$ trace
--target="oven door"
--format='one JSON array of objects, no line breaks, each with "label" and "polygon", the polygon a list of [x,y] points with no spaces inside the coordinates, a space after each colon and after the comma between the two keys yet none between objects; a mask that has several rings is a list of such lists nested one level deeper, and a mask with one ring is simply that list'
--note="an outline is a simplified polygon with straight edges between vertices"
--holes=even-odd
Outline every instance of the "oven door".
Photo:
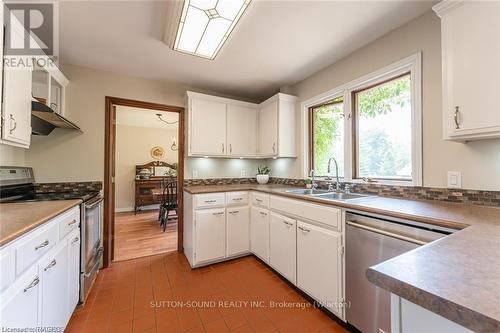
[{"label": "oven door", "polygon": [[82,219],[83,223],[81,227],[82,238],[81,247],[81,297],[80,301],[84,302],[90,288],[95,279],[99,268],[102,255],[101,229],[102,227],[102,197],[96,197],[82,204]]}]

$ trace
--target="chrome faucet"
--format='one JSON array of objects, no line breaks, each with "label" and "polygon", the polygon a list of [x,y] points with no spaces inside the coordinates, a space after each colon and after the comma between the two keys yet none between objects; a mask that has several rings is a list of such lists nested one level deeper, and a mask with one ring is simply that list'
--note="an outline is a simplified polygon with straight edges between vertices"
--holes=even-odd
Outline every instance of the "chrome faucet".
[{"label": "chrome faucet", "polygon": [[312,183],[311,185],[312,189],[316,189],[318,185],[315,180],[315,172],[314,170],[310,170],[309,176],[312,178]]},{"label": "chrome faucet", "polygon": [[[336,179],[336,183],[335,188],[338,192],[340,189],[340,184],[338,172],[338,165],[336,160],[334,157],[330,157],[328,161],[328,167],[327,171],[329,175],[331,172],[331,161],[333,161],[335,165]],[[331,183],[329,185],[329,190],[333,190],[333,187]]]}]

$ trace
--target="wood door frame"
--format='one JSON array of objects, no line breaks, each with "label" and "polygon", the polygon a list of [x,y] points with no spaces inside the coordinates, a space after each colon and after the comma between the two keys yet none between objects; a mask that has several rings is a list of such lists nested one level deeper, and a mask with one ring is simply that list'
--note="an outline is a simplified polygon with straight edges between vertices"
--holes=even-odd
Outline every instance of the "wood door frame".
[{"label": "wood door frame", "polygon": [[[179,203],[178,216],[178,251],[183,253],[183,197],[184,175],[184,159],[185,137],[185,108],[181,107],[115,97],[105,96],[105,131],[104,174],[104,211],[103,215],[104,219],[103,226],[103,266],[108,268],[114,257],[114,199],[115,197],[112,165],[116,150],[116,106],[124,106],[140,108],[153,111],[165,111],[178,113],[179,117],[178,136],[178,199]],[[114,132],[114,138],[110,137]]]}]

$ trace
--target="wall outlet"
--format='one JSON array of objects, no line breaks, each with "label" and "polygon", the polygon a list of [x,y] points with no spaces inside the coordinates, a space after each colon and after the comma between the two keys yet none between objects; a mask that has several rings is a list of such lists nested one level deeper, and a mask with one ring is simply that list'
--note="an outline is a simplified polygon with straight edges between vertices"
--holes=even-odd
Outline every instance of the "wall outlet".
[{"label": "wall outlet", "polygon": [[462,188],[462,181],[461,172],[459,171],[448,171],[447,174],[447,187],[450,188]]},{"label": "wall outlet", "polygon": [[246,177],[246,170],[242,169],[244,170],[241,170],[241,177]]},{"label": "wall outlet", "polygon": [[194,179],[198,178],[198,171],[196,170],[192,170],[192,178]]}]

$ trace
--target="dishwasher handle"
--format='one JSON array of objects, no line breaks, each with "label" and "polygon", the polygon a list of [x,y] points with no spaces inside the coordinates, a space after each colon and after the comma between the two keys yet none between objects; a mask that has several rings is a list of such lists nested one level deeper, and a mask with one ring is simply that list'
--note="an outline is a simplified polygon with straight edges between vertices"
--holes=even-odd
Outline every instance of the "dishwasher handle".
[{"label": "dishwasher handle", "polygon": [[354,227],[358,228],[372,232],[382,235],[397,239],[404,241],[405,241],[419,245],[424,245],[428,243],[428,242],[401,235],[368,226],[354,222],[350,221],[346,221],[346,224],[350,225]]}]

